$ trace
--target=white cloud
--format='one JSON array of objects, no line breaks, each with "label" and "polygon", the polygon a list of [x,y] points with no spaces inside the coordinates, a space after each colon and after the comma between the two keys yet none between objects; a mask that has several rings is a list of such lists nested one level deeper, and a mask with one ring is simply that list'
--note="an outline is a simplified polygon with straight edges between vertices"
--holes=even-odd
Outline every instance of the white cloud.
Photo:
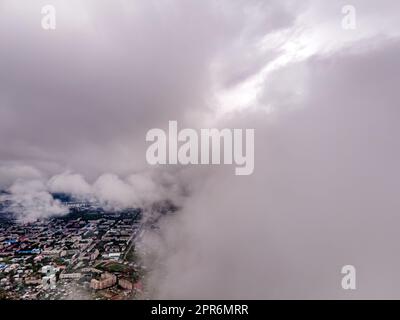
[{"label": "white cloud", "polygon": [[30,180],[28,181],[19,181],[14,183],[9,189],[10,195],[2,195],[2,200],[8,200],[12,202],[8,209],[15,217],[18,221],[23,223],[32,222],[52,216],[64,215],[68,213],[68,208],[64,207],[59,201],[53,199],[52,195],[47,191],[45,186],[41,180]]}]

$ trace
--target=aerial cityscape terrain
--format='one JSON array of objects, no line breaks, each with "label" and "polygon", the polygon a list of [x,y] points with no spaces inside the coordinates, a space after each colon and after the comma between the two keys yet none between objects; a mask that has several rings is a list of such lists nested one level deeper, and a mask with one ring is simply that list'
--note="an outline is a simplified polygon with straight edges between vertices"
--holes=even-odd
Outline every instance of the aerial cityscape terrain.
[{"label": "aerial cityscape terrain", "polygon": [[85,201],[71,199],[68,195],[54,194],[53,197],[69,208],[69,214],[61,217],[55,217],[21,224],[13,221],[12,217],[7,215],[7,202],[0,203],[0,299],[122,299],[142,299],[145,295],[142,278],[146,271],[146,267],[142,265],[136,251],[135,241],[141,237],[144,231],[141,221],[141,210],[133,208],[116,211],[107,211],[95,204]]}]

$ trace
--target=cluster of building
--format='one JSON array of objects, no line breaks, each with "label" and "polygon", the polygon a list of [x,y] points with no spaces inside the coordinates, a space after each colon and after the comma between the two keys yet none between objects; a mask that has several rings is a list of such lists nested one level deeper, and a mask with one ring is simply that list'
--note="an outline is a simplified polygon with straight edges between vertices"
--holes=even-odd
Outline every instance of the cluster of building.
[{"label": "cluster of building", "polygon": [[141,280],[145,267],[138,262],[135,250],[135,239],[143,233],[139,219],[140,211],[134,209],[116,213],[95,212],[82,214],[76,204],[70,204],[73,209],[68,216],[55,218],[26,224],[18,224],[11,221],[0,221],[0,297],[12,299],[123,299],[136,298],[144,293]]}]

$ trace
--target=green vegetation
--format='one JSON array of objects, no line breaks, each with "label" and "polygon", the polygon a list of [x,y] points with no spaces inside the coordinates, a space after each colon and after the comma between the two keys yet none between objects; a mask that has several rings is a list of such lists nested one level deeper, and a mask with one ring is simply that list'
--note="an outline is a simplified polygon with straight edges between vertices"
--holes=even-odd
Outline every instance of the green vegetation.
[{"label": "green vegetation", "polygon": [[126,255],[126,260],[131,262],[135,262],[139,261],[139,257],[135,250],[134,246],[132,246],[129,250]]},{"label": "green vegetation", "polygon": [[104,267],[103,265],[103,270],[110,272],[119,272],[124,273],[129,271],[129,267],[123,264],[122,264],[115,262],[110,262],[112,263],[107,263]]},{"label": "green vegetation", "polygon": [[0,300],[4,300],[7,299],[7,295],[6,291],[0,288]]},{"label": "green vegetation", "polygon": [[7,257],[3,259],[2,263],[7,264],[11,264],[12,262],[12,258],[11,257]]}]

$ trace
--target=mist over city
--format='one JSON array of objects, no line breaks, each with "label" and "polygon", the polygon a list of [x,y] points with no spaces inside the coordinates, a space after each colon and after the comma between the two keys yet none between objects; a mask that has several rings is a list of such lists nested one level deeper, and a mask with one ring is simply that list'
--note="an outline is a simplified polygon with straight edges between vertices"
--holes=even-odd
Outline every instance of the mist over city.
[{"label": "mist over city", "polygon": [[[399,215],[400,147],[400,90],[400,2],[392,0],[316,1],[271,0],[131,1],[0,0],[0,299],[54,300],[203,299],[398,299],[400,295]],[[343,269],[358,273],[346,288]],[[202,148],[205,129],[212,139]],[[152,162],[145,155],[155,150]],[[172,134],[171,123],[180,125]]]}]

